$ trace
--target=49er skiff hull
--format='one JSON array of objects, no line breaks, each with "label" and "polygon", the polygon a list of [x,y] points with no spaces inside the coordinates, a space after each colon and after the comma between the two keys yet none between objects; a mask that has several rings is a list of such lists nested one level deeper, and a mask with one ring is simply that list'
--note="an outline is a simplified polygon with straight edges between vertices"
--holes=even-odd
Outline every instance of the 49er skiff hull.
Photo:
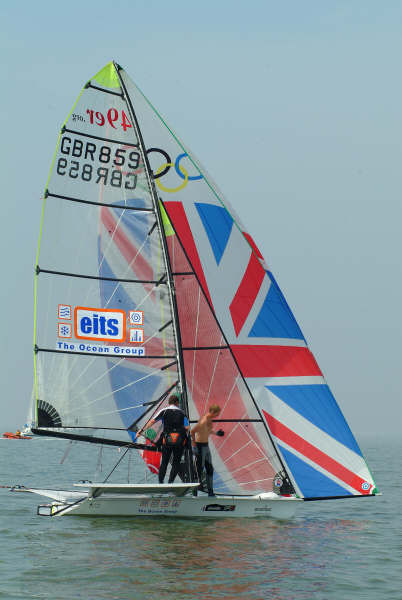
[{"label": "49er skiff hull", "polygon": [[[38,514],[45,516],[61,516],[65,515],[86,516],[117,516],[130,517],[134,516],[203,517],[269,517],[281,519],[287,519],[294,516],[299,499],[294,497],[282,497],[272,493],[267,493],[249,497],[239,496],[227,496],[209,497],[203,494],[196,496],[183,494],[191,493],[191,488],[196,488],[199,484],[188,484],[156,485],[152,486],[127,484],[123,485],[103,484],[91,484],[86,494],[77,499],[66,493],[66,500],[62,501],[63,495],[62,491],[52,494],[51,490],[31,490],[41,495],[57,498],[55,502],[38,506]],[[143,493],[148,488],[152,493]]]}]

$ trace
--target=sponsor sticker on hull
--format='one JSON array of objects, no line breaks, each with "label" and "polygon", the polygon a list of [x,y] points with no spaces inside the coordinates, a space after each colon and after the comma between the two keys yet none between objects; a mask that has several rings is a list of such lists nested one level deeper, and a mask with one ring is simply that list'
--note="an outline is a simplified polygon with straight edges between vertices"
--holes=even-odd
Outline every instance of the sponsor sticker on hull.
[{"label": "sponsor sticker on hull", "polygon": [[235,505],[212,504],[207,504],[209,505],[204,506],[202,510],[205,511],[212,511],[219,512],[230,511],[234,511],[236,507]]}]

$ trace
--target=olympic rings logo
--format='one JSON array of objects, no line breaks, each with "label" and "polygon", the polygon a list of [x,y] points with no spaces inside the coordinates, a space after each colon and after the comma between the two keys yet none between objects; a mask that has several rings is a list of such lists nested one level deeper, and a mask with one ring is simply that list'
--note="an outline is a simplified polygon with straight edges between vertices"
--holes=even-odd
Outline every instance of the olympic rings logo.
[{"label": "olympic rings logo", "polygon": [[[194,181],[203,179],[203,175],[190,176],[185,168],[180,163],[182,159],[189,155],[186,153],[179,154],[174,163],[167,152],[159,148],[151,148],[146,151],[148,155],[153,152],[161,154],[164,157],[166,162],[159,167],[154,174],[155,183],[163,192],[173,193],[177,192],[185,188],[189,181]],[[177,174],[183,181],[181,184],[173,188],[168,188],[161,183],[160,178],[167,174],[171,168],[174,168]]]}]

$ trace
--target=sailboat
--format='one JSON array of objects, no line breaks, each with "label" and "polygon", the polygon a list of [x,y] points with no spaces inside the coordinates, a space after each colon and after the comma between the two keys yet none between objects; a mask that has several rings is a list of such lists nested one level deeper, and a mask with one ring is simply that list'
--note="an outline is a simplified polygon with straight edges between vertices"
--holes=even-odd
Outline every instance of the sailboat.
[{"label": "sailboat", "polygon": [[[52,500],[38,507],[39,515],[101,515],[199,517],[291,517],[301,501],[376,496],[377,488],[360,449],[272,273],[252,237],[202,165],[176,135],[149,100],[116,62],[110,62],[86,83],[62,126],[44,194],[35,276],[34,360],[35,402],[33,434],[117,447],[137,458],[136,483],[103,481],[78,483],[73,491],[29,489]],[[190,445],[185,450],[179,478],[172,484],[158,484],[160,455],[154,441],[160,433],[155,425],[147,430],[147,424],[174,392],[192,427],[214,402],[222,409],[215,423],[225,434],[209,440],[214,466],[214,499],[204,494]]]}]

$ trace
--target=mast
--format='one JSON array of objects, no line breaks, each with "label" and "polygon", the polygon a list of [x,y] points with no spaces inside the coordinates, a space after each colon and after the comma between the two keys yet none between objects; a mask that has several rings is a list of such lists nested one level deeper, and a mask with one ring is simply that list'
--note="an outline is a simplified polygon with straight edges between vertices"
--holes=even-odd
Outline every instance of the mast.
[{"label": "mast", "polygon": [[[166,268],[166,275],[169,292],[169,297],[173,318],[173,329],[175,340],[177,353],[178,379],[180,394],[180,401],[185,414],[189,419],[189,411],[185,373],[179,320],[174,281],[171,267],[170,260],[160,206],[160,199],[157,193],[143,138],[135,112],[124,82],[119,71],[123,68],[114,61],[113,62],[123,93],[123,97],[125,101],[137,135],[139,144],[139,148],[142,155],[147,179],[154,207],[157,224],[159,231]],[[188,452],[184,453],[188,456],[188,473],[191,481],[194,474],[191,444]]]}]

